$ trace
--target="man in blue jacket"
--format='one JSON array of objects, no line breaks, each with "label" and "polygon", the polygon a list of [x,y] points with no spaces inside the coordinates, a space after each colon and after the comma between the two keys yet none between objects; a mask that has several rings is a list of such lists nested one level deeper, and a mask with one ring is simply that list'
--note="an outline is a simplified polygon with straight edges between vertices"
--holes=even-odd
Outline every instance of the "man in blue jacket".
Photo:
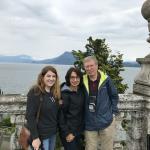
[{"label": "man in blue jacket", "polygon": [[97,150],[98,148],[98,142],[100,141],[101,150],[113,150],[113,141],[115,129],[115,115],[118,114],[118,110],[117,106],[118,100],[118,94],[116,89],[109,76],[108,76],[103,72],[99,70],[98,69],[98,63],[97,59],[93,56],[87,56],[83,61],[84,66],[86,73],[83,77],[83,80],[85,88],[85,95],[86,99],[85,106],[85,135],[86,145],[85,150]]}]

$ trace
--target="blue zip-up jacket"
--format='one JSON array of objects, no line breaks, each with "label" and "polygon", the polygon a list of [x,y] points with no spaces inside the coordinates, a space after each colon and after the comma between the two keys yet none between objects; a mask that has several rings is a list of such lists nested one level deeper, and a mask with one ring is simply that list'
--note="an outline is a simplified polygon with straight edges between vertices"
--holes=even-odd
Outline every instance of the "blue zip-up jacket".
[{"label": "blue zip-up jacket", "polygon": [[89,109],[89,93],[88,76],[86,75],[83,76],[83,81],[85,88],[85,101],[86,105],[85,112],[85,130],[94,131],[96,131],[104,129],[110,125],[113,119],[113,113],[115,116],[118,112],[117,104],[118,102],[118,94],[116,89],[109,76],[108,76],[104,73],[101,71],[99,71],[99,72],[101,76],[99,83],[97,96],[96,107],[96,111],[94,112],[90,112]]}]

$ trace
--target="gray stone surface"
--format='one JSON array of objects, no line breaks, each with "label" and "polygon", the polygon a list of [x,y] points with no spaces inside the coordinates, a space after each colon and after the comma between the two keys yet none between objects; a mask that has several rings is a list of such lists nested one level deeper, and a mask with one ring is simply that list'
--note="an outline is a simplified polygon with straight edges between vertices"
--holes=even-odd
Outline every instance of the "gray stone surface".
[{"label": "gray stone surface", "polygon": [[[141,12],[143,16],[148,22],[148,27],[150,33],[150,31],[150,0],[146,0],[143,4],[141,11]],[[149,37],[147,40],[149,43],[150,41],[150,36]],[[150,34],[149,32],[149,36]]]},{"label": "gray stone surface", "polygon": [[[119,143],[122,141],[126,141],[127,137],[125,136],[128,136],[130,140],[127,144],[131,146],[128,146],[131,147],[129,150],[133,150],[131,145],[142,145],[142,138],[143,140],[142,134],[144,129],[147,133],[147,127],[146,130],[144,126],[148,126],[149,122],[145,121],[145,123],[143,126],[142,122],[143,117],[144,119],[144,115],[143,111],[145,110],[145,107],[150,108],[146,106],[149,106],[150,98],[142,96],[139,96],[135,94],[120,94],[119,97],[119,103],[118,105],[120,112],[119,116],[116,117],[116,123],[117,121],[116,128],[117,130],[114,143],[114,149],[119,150],[123,149],[122,145]],[[24,121],[24,117],[26,106],[26,98],[25,96],[17,95],[19,96],[2,95],[4,96],[0,96],[0,114],[6,113],[11,115],[11,122],[16,124],[16,128],[15,133],[12,134],[11,139],[11,149],[14,150],[20,147],[18,143],[17,138],[20,132],[20,129]],[[127,132],[122,127],[122,120],[125,120],[123,119],[129,120],[130,124],[131,123],[129,132],[125,133]],[[12,109],[13,105],[14,106],[16,107]]]},{"label": "gray stone surface", "polygon": [[143,5],[141,9],[142,16],[147,20],[150,18],[150,8],[149,10],[150,6],[150,0],[146,0],[143,4]]}]

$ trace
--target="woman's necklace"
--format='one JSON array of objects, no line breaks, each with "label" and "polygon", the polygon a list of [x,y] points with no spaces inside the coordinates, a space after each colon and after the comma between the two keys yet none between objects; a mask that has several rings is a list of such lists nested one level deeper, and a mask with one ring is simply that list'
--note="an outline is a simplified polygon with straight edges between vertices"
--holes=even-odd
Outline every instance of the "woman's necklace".
[{"label": "woman's necklace", "polygon": [[52,96],[49,97],[52,102],[54,103],[55,101],[54,97],[50,97]]}]

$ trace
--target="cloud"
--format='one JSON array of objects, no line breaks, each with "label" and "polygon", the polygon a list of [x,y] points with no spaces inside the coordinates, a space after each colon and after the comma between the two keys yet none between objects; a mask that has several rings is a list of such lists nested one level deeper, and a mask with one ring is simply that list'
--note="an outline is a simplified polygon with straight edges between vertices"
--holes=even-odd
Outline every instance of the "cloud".
[{"label": "cloud", "polygon": [[61,54],[65,51],[70,51],[73,49],[79,49],[84,50],[84,47],[87,42],[86,40],[89,36],[93,36],[93,38],[105,38],[113,52],[120,51],[125,55],[124,59],[134,59],[140,56],[144,56],[149,53],[149,47],[145,40],[148,36],[148,32],[147,23],[143,18],[141,14],[141,8],[143,1],[131,0],[133,1],[128,0],[124,1],[112,0],[98,1],[100,0],[62,0],[64,1],[58,0],[53,1],[45,0],[12,0],[14,1],[6,0],[1,0],[0,11],[0,20],[1,18],[0,27],[0,54],[11,55],[23,54],[27,54],[37,58],[51,58],[57,56]]}]

